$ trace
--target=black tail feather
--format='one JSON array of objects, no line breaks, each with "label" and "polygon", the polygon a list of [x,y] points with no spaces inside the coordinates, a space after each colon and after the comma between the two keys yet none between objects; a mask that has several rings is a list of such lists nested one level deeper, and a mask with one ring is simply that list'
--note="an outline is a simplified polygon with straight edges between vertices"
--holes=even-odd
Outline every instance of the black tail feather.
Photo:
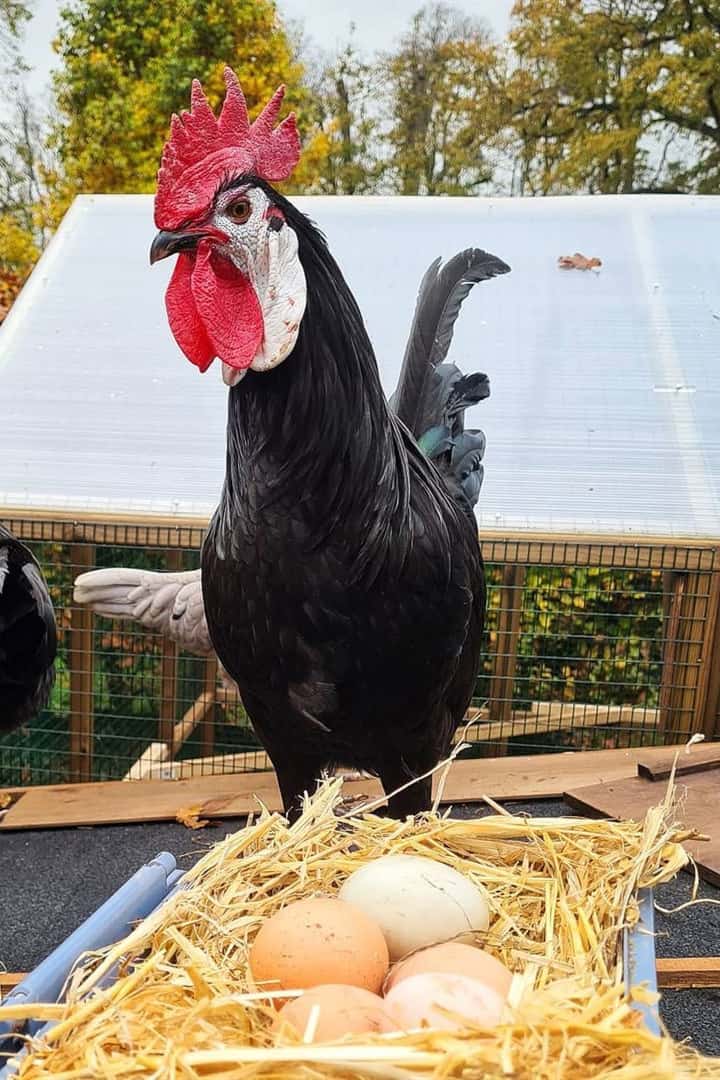
[{"label": "black tail feather", "polygon": [[480,373],[465,375],[453,364],[444,362],[452,341],[454,327],[462,304],[474,284],[508,272],[510,268],[502,260],[480,249],[468,249],[451,258],[442,268],[440,258],[433,262],[421,281],[415,312],[397,389],[390,400],[391,407],[415,436],[421,448],[454,483],[455,490],[470,513],[478,500],[484,473],[482,462],[485,446],[485,435],[479,430],[464,432],[465,409],[490,396],[490,387],[487,375]]},{"label": "black tail feather", "polygon": [[[510,268],[499,258],[480,249],[470,248],[454,256],[442,266],[440,257],[433,262],[422,279],[410,334],[396,391],[391,400],[391,405],[399,418],[416,437],[443,420],[438,410],[439,403],[447,400],[447,384],[453,385],[463,376],[454,365],[444,365],[452,340],[456,320],[463,302],[475,284],[508,272]],[[441,364],[445,370],[437,370]]]}]

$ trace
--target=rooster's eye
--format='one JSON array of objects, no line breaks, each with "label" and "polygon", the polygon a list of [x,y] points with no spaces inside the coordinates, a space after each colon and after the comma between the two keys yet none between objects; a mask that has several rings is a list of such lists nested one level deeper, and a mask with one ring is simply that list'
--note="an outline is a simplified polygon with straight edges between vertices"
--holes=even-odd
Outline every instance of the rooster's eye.
[{"label": "rooster's eye", "polygon": [[243,197],[235,200],[229,204],[225,211],[225,215],[238,224],[244,224],[249,218],[252,211],[252,205],[248,198]]}]

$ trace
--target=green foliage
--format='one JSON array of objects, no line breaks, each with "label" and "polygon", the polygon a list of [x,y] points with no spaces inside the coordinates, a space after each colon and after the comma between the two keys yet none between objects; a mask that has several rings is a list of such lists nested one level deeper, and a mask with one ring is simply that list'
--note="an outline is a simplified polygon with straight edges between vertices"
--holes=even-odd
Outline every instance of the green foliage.
[{"label": "green foliage", "polygon": [[523,596],[523,612],[515,693],[520,700],[584,702],[611,705],[635,705],[656,706],[660,674],[662,630],[662,583],[660,573],[586,568],[556,568],[536,567],[528,569]]},{"label": "green foliage", "polygon": [[60,198],[78,191],[152,191],[162,146],[168,133],[170,115],[188,107],[191,78],[200,78],[213,105],[217,105],[225,92],[221,73],[226,62],[233,66],[240,78],[251,113],[263,105],[281,82],[286,82],[293,106],[301,113],[308,97],[301,81],[302,68],[293,54],[290,41],[280,25],[273,0],[212,0],[200,6],[177,0],[154,5],[141,0],[82,0],[63,9],[56,47],[62,64],[55,78],[55,93],[61,119],[53,132],[62,167]]},{"label": "green foliage", "polygon": [[410,30],[401,40],[399,47],[382,62],[383,94],[389,102],[390,126],[386,134],[387,158],[385,174],[400,194],[467,194],[476,192],[493,178],[487,153],[498,127],[498,55],[483,24],[440,2],[423,8],[413,18]]},{"label": "green foliage", "polygon": [[[292,183],[294,189],[331,194],[360,194],[375,191],[381,171],[374,111],[378,82],[373,65],[362,59],[351,40],[332,63],[321,64],[317,75],[310,77],[312,109],[308,116],[312,121],[310,145],[304,148],[300,174]],[[309,152],[313,159],[309,176],[304,161]]]},{"label": "green foliage", "polygon": [[720,150],[720,8],[703,0],[669,4],[664,0],[568,0],[560,5],[551,0],[516,0],[509,40],[513,67],[507,83],[508,116],[518,164],[514,188],[518,193],[545,194],[566,192],[623,193],[651,190],[718,190]]}]

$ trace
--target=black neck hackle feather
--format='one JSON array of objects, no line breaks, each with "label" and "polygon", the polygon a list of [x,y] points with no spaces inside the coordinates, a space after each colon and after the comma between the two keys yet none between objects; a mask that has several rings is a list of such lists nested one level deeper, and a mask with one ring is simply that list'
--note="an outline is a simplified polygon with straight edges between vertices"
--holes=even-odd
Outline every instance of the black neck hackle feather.
[{"label": "black neck hackle feather", "polygon": [[250,373],[229,394],[226,502],[229,508],[240,493],[245,497],[244,475],[257,454],[270,453],[277,461],[271,490],[265,493],[265,507],[296,492],[309,500],[318,492],[323,502],[323,521],[312,541],[318,548],[348,520],[361,523],[354,538],[357,577],[372,578],[380,563],[389,557],[400,567],[412,538],[412,521],[409,509],[410,469],[423,471],[422,460],[409,462],[404,438],[384,396],[374,352],[357,304],[320,231],[306,216],[264,182],[255,181],[281,210],[298,237],[299,255],[307,281],[307,305],[294,349],[287,361],[268,372]]}]

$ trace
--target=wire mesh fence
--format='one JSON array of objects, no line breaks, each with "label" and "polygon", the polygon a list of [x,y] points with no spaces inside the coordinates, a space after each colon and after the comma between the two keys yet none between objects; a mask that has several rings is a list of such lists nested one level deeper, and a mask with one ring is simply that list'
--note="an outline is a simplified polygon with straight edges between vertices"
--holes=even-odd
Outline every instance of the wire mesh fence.
[{"label": "wire mesh fence", "polygon": [[[486,646],[463,738],[472,745],[464,754],[481,756],[682,742],[692,732],[718,733],[719,662],[720,544],[629,543],[611,540],[498,537],[483,540],[489,588]],[[223,684],[214,658],[180,653],[170,641],[131,622],[106,619],[72,603],[74,577],[88,569],[121,565],[161,571],[197,568],[203,529],[197,526],[25,520],[14,518],[6,523],[33,549],[50,585],[60,634],[56,684],[47,710],[29,727],[0,737],[0,786],[20,786],[84,780],[167,778],[258,769],[268,766],[234,687]]]}]

